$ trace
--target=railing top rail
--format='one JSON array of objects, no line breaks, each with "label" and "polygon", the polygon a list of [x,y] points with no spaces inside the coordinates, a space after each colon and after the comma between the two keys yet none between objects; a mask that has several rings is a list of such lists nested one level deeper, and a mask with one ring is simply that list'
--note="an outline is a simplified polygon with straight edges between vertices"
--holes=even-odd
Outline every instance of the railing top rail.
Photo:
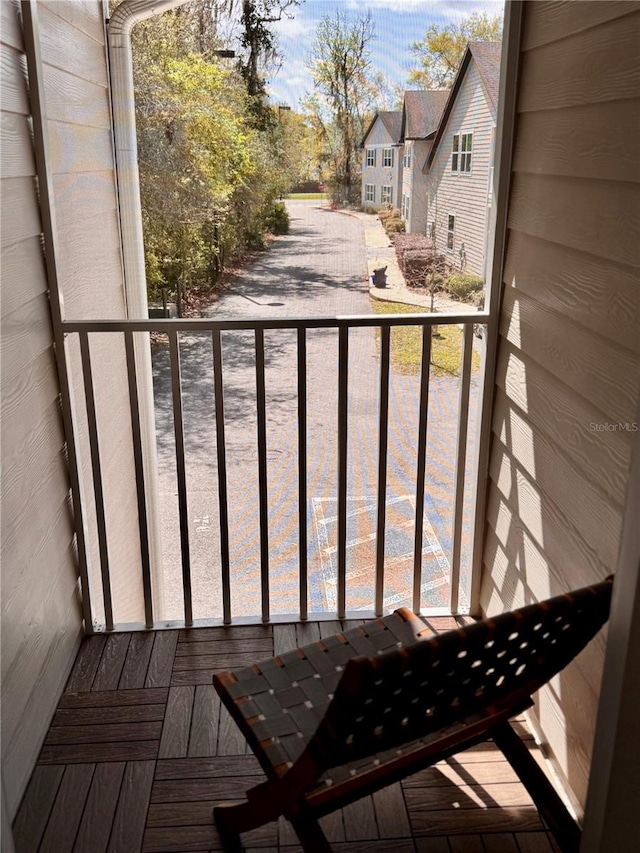
[{"label": "railing top rail", "polygon": [[236,319],[232,318],[157,319],[151,320],[142,319],[98,320],[68,320],[63,323],[63,331],[68,333],[87,332],[122,332],[126,330],[134,332],[158,332],[162,333],[179,331],[192,332],[218,330],[256,330],[331,328],[358,328],[415,325],[422,326],[483,324],[489,322],[489,313],[482,311],[464,313],[357,315],[325,317],[276,317],[270,318],[260,317]]}]

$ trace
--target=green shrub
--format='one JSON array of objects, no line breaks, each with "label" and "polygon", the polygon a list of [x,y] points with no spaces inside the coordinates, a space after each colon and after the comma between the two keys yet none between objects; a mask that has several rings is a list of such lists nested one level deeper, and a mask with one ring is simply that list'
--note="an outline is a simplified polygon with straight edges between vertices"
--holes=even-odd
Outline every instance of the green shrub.
[{"label": "green shrub", "polygon": [[443,276],[437,272],[433,273],[434,274],[429,275],[426,283],[429,288],[435,292],[440,291],[444,289],[444,284],[445,280]]},{"label": "green shrub", "polygon": [[246,229],[244,236],[244,242],[247,248],[253,250],[263,250],[266,246],[263,232],[260,228],[256,228]]},{"label": "green shrub", "polygon": [[266,229],[273,234],[278,235],[288,234],[289,228],[289,216],[284,202],[272,202],[264,218],[264,224]]},{"label": "green shrub", "polygon": [[379,211],[378,216],[384,226],[385,222],[391,218],[401,218],[401,212],[399,209],[390,207],[384,207]]},{"label": "green shrub", "polygon": [[484,285],[484,281],[481,277],[474,274],[455,274],[450,276],[445,280],[444,287],[445,291],[454,298],[460,301],[467,301],[472,295],[482,291]]},{"label": "green shrub", "polygon": [[401,218],[393,216],[395,217],[389,217],[384,223],[384,228],[388,235],[398,233],[405,232],[405,222]]},{"label": "green shrub", "polygon": [[470,301],[480,310],[484,310],[485,298],[485,294],[484,289],[473,294]]}]

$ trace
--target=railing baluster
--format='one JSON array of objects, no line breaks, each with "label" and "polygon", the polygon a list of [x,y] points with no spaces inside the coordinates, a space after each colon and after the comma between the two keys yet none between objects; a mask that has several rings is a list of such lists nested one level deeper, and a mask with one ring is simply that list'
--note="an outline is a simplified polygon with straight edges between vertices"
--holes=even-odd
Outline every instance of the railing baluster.
[{"label": "railing baluster", "polygon": [[111,632],[114,627],[106,524],[103,483],[102,478],[93,379],[92,374],[90,349],[87,331],[80,334],[80,346],[87,416],[95,502],[97,528],[106,630]]},{"label": "railing baluster", "polygon": [[134,463],[135,469],[142,571],[143,590],[145,613],[145,624],[148,629],[153,628],[154,621],[151,573],[150,550],[144,470],[141,425],[137,377],[136,372],[133,333],[127,329],[124,334],[133,444]]},{"label": "railing baluster", "polygon": [[348,419],[348,353],[349,331],[348,327],[339,327],[339,357],[338,361],[339,375],[338,420],[338,495],[337,518],[338,535],[337,540],[337,614],[340,619],[345,619],[346,603],[346,537],[347,519],[346,515],[347,497],[347,441]]},{"label": "railing baluster", "polygon": [[231,621],[230,559],[228,505],[227,486],[225,425],[221,336],[220,329],[213,329],[212,334],[213,360],[215,403],[217,460],[218,470],[218,494],[219,500],[221,567],[223,607],[223,622],[228,625]]},{"label": "railing baluster", "polygon": [[[270,587],[268,447],[267,438],[265,330],[295,329],[297,337],[298,459],[299,618],[308,619],[310,611],[308,493],[309,485],[307,329],[337,329],[339,334],[338,365],[336,530],[336,610],[339,618],[345,618],[346,608],[349,464],[348,434],[349,422],[349,329],[354,328],[381,328],[379,415],[374,602],[376,615],[384,612],[386,583],[385,568],[389,450],[390,351],[391,328],[421,325],[423,338],[418,421],[415,523],[412,596],[414,610],[420,611],[423,568],[431,339],[433,325],[463,325],[464,337],[456,451],[455,495],[451,539],[451,610],[458,611],[461,593],[465,473],[472,463],[467,457],[470,378],[473,347],[472,326],[467,315],[414,315],[349,317],[189,320],[62,321],[63,334],[78,333],[88,411],[89,435],[94,478],[101,477],[95,390],[91,374],[91,333],[124,333],[136,479],[146,628],[152,627],[157,614],[152,559],[151,505],[143,487],[148,473],[141,432],[142,400],[133,352],[137,352],[136,335],[153,331],[168,335],[173,407],[185,618],[184,625],[193,625],[192,587],[186,465],[186,442],[180,367],[180,333],[207,331],[212,335],[222,592],[222,619],[226,625],[232,621],[230,540],[229,474],[225,437],[226,430],[221,332],[250,330],[255,334],[257,432],[260,540],[261,604],[263,621],[271,621]],[[109,580],[104,483],[95,481],[103,587]],[[113,627],[112,589],[105,594],[107,628]],[[472,320],[482,322],[487,316],[480,311]],[[89,602],[84,601],[85,613],[89,613]]]},{"label": "railing baluster", "polygon": [[307,533],[307,407],[306,403],[307,385],[306,362],[306,337],[305,328],[300,328],[297,333],[298,345],[298,389],[298,464],[299,486],[299,579],[300,619],[305,620],[308,616],[308,581],[307,548],[308,544]]},{"label": "railing baluster", "polygon": [[464,483],[465,479],[470,385],[471,369],[473,346],[473,324],[469,323],[464,325],[461,378],[460,383],[456,461],[454,506],[452,540],[450,609],[452,614],[457,614],[459,603],[460,564],[461,552],[462,524],[464,505]]},{"label": "railing baluster", "polygon": [[187,495],[182,396],[180,358],[178,332],[171,330],[168,334],[169,338],[175,443],[181,541],[183,590],[185,617],[185,625],[189,628],[193,623],[192,594],[189,537],[189,524]]},{"label": "railing baluster", "polygon": [[264,350],[264,333],[263,328],[255,329],[256,369],[257,434],[258,444],[259,506],[260,528],[260,554],[261,576],[262,618],[264,622],[268,622],[270,617],[269,550],[267,463],[266,419],[265,357]]},{"label": "railing baluster", "polygon": [[379,453],[378,476],[377,515],[375,604],[375,612],[377,616],[381,616],[383,612],[384,592],[384,570],[385,548],[387,470],[388,424],[389,379],[390,359],[390,326],[382,326],[381,331],[381,358],[380,381],[379,422]]},{"label": "railing baluster", "polygon": [[413,603],[413,611],[419,614],[421,607],[422,564],[425,477],[429,389],[432,326],[423,325],[420,384],[419,419],[418,432],[417,465],[414,552]]}]

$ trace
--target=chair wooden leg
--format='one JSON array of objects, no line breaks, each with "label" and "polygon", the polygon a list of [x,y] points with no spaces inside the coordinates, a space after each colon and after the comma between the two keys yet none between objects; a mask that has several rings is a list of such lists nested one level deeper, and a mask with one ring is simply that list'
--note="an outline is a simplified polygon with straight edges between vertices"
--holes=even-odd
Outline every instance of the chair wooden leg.
[{"label": "chair wooden leg", "polygon": [[242,802],[224,803],[220,804],[213,809],[214,818],[225,850],[229,853],[239,853],[242,849],[240,834],[256,828],[275,820],[281,815],[282,811],[276,798],[270,799],[269,795],[272,790],[271,786],[264,784],[247,792],[248,799]]},{"label": "chair wooden leg", "polygon": [[294,818],[289,819],[299,839],[305,853],[331,853],[331,848],[317,820],[303,813]]},{"label": "chair wooden leg", "polygon": [[[240,832],[245,830],[239,828],[240,819],[234,814],[234,810],[239,804],[221,804],[213,809],[214,819],[225,853],[241,853],[242,847],[240,836]],[[239,806],[247,806],[249,803],[243,803]]]},{"label": "chair wooden leg", "polygon": [[525,745],[508,722],[496,727],[492,732],[492,736],[497,746],[503,753],[524,785],[542,816],[551,830],[564,853],[578,853],[581,836],[580,828],[572,817],[561,799]]}]

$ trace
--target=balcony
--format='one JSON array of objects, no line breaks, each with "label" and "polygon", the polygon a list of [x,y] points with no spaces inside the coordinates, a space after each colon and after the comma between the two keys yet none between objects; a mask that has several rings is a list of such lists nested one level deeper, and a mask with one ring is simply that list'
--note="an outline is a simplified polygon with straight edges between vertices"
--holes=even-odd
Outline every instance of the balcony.
[{"label": "balcony", "polygon": [[[95,853],[126,850],[162,853],[222,849],[212,816],[213,803],[237,799],[263,778],[257,761],[248,753],[235,725],[217,698],[210,679],[215,670],[246,664],[321,638],[356,622],[307,621],[298,623],[105,634],[96,634],[84,640],[14,825],[16,853],[41,850]],[[498,750],[484,743],[321,819],[321,823],[335,851],[446,851],[450,853],[542,853],[559,849],[542,824],[526,791]],[[301,851],[291,826],[284,819],[243,836],[247,851]],[[445,630],[467,621],[469,617],[434,617],[428,621],[433,630]],[[526,742],[544,767],[542,755],[530,735]],[[517,727],[526,732],[523,719]]]},{"label": "balcony", "polygon": [[[470,597],[478,381],[474,371],[474,325],[486,315],[437,315],[437,325],[455,328],[461,345],[458,376],[438,377],[431,350],[433,315],[409,315],[316,319],[71,322],[64,324],[70,345],[70,382],[83,390],[72,413],[81,529],[89,531],[80,551],[88,556],[83,571],[85,618],[93,633],[85,639],[60,702],[15,823],[16,849],[174,851],[222,849],[211,812],[215,801],[240,798],[263,774],[211,685],[214,671],[253,663],[405,605],[423,613],[436,631],[466,623]],[[322,819],[335,850],[375,850],[520,851],[556,849],[521,783],[498,750],[486,743]],[[119,533],[109,521],[104,440],[113,427],[101,408],[95,368],[101,343],[124,354],[136,489],[141,572],[124,574],[111,555]],[[151,332],[159,481],[171,484],[157,498],[164,527],[162,586],[152,567],[151,522],[140,354],[148,353]],[[247,850],[300,850],[293,828],[284,819],[245,836]],[[124,583],[141,586],[144,625],[123,624],[117,613]],[[398,329],[419,341],[418,368],[406,375],[397,364]],[[196,536],[208,511],[210,547],[204,569]],[[272,448],[286,444],[285,465]],[[270,376],[286,377],[273,394]],[[82,475],[81,459],[90,460],[90,476]],[[275,398],[279,398],[280,417],[271,417]],[[242,459],[232,449],[240,443],[245,449]],[[312,373],[321,363],[324,382]],[[530,734],[530,748],[544,761]],[[233,510],[242,501],[241,522]]]},{"label": "balcony", "polygon": [[[172,774],[224,774],[225,794],[240,797],[248,783],[237,768],[251,758],[222,754],[239,750],[229,720],[206,701],[212,672],[188,663],[187,632],[207,631],[194,645],[228,645],[215,666],[232,664],[232,641],[257,659],[265,653],[252,640],[280,647],[334,628],[339,617],[362,619],[407,602],[436,623],[443,613],[495,612],[618,573],[610,637],[542,694],[531,720],[547,745],[562,787],[586,814],[583,851],[635,849],[637,744],[638,508],[637,378],[638,322],[637,146],[618,143],[636,134],[630,100],[637,95],[637,9],[631,4],[507,3],[493,203],[497,226],[491,277],[492,320],[485,387],[493,396],[491,454],[477,428],[476,379],[467,367],[442,396],[439,377],[427,376],[387,384],[394,356],[385,331],[350,320],[236,327],[206,321],[181,324],[61,323],[63,294],[71,317],[124,316],[121,235],[128,233],[121,193],[134,185],[121,167],[115,175],[102,3],[41,5],[42,59],[34,3],[0,3],[8,94],[3,110],[3,308],[3,713],[2,830],[14,818],[19,850],[216,849],[209,809],[219,789],[198,797],[183,783],[179,787],[190,807],[180,819],[156,788]],[[533,851],[551,844],[489,750],[405,783],[337,820],[335,849],[357,850],[389,847],[454,851]],[[291,350],[283,427],[270,422],[272,336],[278,347]],[[324,346],[334,377],[317,399],[304,352]],[[88,635],[63,700],[25,797],[25,786],[85,628]],[[485,511],[474,509],[474,460],[479,454],[488,473]],[[250,841],[254,849],[297,849],[285,828]],[[254,372],[255,388],[246,398],[232,389],[237,366]],[[45,760],[49,749],[86,750],[101,745],[83,761]],[[193,434],[189,412],[197,398],[205,402],[208,430]],[[204,457],[203,512],[192,480],[196,450]],[[70,384],[77,403],[61,430],[58,405]],[[126,500],[118,504],[109,484],[119,470],[129,478]],[[166,841],[144,833],[154,813],[166,815]],[[163,338],[153,357],[159,392],[153,404],[149,333]],[[244,334],[244,365],[234,365],[228,341]],[[67,456],[76,500],[75,524],[69,520]],[[126,405],[111,408],[104,385],[114,387]],[[192,358],[197,335],[210,353],[204,361]],[[239,409],[247,416],[241,443],[234,432]],[[165,739],[185,758],[159,757]],[[145,737],[123,740],[132,726],[147,726]],[[155,420],[164,433],[154,462]],[[84,613],[78,605],[77,544]],[[439,323],[463,324],[469,319],[437,317]],[[467,788],[449,788],[451,776]]]},{"label": "balcony", "polygon": [[[438,631],[466,622],[471,597],[478,381],[473,326],[487,316],[437,315],[437,324],[455,329],[460,343],[458,376],[439,377],[431,359],[433,314],[314,319],[66,322],[71,384],[80,389],[73,412],[78,529],[88,531],[80,544],[86,625],[91,625],[63,694],[15,823],[17,850],[132,850],[157,851],[221,849],[211,813],[214,801],[239,798],[262,774],[211,686],[214,671],[255,662],[407,604],[423,614]],[[485,744],[323,819],[335,850],[385,850],[391,842],[402,850],[553,850],[553,845],[528,795],[498,751]],[[112,557],[119,531],[110,523],[109,496],[105,489],[105,439],[114,428],[100,404],[95,365],[105,341],[116,359],[123,354],[130,413],[130,449],[135,471],[140,572],[123,573]],[[164,527],[162,574],[154,576],[143,399],[144,365],[151,332],[159,480],[171,483],[157,498]],[[247,849],[299,849],[292,828],[284,820],[247,836]],[[123,624],[117,610],[127,595],[122,583],[141,587],[144,624]],[[416,369],[405,374],[398,365],[399,331],[420,343]],[[201,549],[193,544],[208,505],[210,545],[203,570]],[[270,376],[286,377],[274,394]],[[287,446],[285,465],[272,448]],[[240,442],[250,463],[231,451]],[[273,400],[279,397],[280,417],[272,419]],[[82,474],[82,459],[90,461],[90,477]],[[321,363],[324,382],[312,373]],[[233,510],[242,501],[241,522]]]},{"label": "balcony", "polygon": [[[338,318],[277,318],[268,320],[88,321],[63,323],[70,349],[70,384],[80,390],[68,421],[73,422],[77,520],[86,624],[93,631],[185,627],[371,617],[405,605],[430,616],[469,612],[474,594],[473,543],[480,357],[474,331],[488,314],[378,315]],[[121,395],[130,411],[115,424],[102,398],[95,365],[108,359],[110,388],[121,370]],[[430,348],[435,324],[457,340],[459,364],[441,369]],[[116,520],[128,476],[133,509],[123,521]],[[119,565],[124,541],[137,564]],[[118,442],[118,460],[111,458],[114,434]],[[152,334],[153,384],[148,343]],[[116,483],[116,494],[108,494],[107,481]],[[162,520],[154,542],[154,518]]]}]

